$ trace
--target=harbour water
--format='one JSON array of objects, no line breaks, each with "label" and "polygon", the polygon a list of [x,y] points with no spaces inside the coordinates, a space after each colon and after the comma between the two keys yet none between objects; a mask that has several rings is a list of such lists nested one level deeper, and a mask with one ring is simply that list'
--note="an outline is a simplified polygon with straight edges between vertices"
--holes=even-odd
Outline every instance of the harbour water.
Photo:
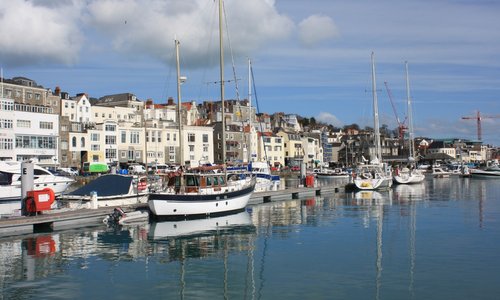
[{"label": "harbour water", "polygon": [[436,179],[428,178],[422,185],[398,186],[387,192],[342,193],[254,205],[241,214],[204,220],[136,224],[128,227],[110,228],[103,225],[75,230],[0,238],[0,299],[291,299],[498,299],[500,292],[500,180],[487,180],[452,177]]}]

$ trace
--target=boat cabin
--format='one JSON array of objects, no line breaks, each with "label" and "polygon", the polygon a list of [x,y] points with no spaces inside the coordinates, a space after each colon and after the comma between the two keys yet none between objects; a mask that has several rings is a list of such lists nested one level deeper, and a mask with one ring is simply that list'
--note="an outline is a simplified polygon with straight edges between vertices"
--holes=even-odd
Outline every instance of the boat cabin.
[{"label": "boat cabin", "polygon": [[227,185],[226,179],[224,174],[220,173],[209,173],[205,174],[197,173],[187,173],[183,174],[177,174],[169,178],[167,184],[167,188],[171,190],[173,189],[176,194],[181,193],[197,193],[201,189],[212,189],[216,191]]}]

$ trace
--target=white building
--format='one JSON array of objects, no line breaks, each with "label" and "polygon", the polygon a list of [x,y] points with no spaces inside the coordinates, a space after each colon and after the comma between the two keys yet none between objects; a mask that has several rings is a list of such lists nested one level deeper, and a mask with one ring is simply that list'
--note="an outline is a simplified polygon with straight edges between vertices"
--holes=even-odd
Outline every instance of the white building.
[{"label": "white building", "polygon": [[275,119],[274,122],[274,126],[277,127],[282,128],[288,131],[298,132],[302,132],[302,128],[297,118],[297,115],[293,114],[288,114],[278,113],[274,115]]},{"label": "white building", "polygon": [[246,134],[248,140],[247,141],[246,148],[247,146],[248,160],[244,155],[243,160],[244,162],[251,161],[257,161],[258,159],[259,143],[260,136],[257,131],[256,131],[254,126],[248,125],[244,127],[244,130]]},{"label": "white building", "polygon": [[[96,124],[97,132],[89,131],[93,136],[92,140],[91,151],[98,151],[104,160],[100,160],[111,164],[136,162],[145,163],[145,134],[142,117],[136,108],[121,106],[112,107],[106,106],[95,106],[91,107],[92,115],[92,121]],[[102,149],[98,149],[98,144],[93,144],[99,140]]]},{"label": "white building", "polygon": [[213,136],[214,128],[207,126],[184,126],[183,129],[182,139],[183,143],[183,162],[188,163],[192,166],[197,166],[201,163],[209,162],[213,164],[214,160]]},{"label": "white building", "polygon": [[316,163],[320,163],[323,162],[323,150],[320,143],[318,139],[311,137],[307,137],[307,136],[302,138],[302,147],[304,150],[304,161],[307,165],[309,167],[315,167]]},{"label": "white building", "polygon": [[58,146],[59,116],[53,113],[53,108],[49,107],[19,103],[15,103],[13,99],[0,98],[0,160],[13,160],[22,161],[30,159],[41,165],[56,165],[58,162]]},{"label": "white building", "polygon": [[213,128],[205,126],[194,126],[199,116],[196,103],[192,102],[188,102],[182,103],[181,109],[182,127],[182,143],[183,149],[181,158],[179,131],[177,119],[177,106],[170,97],[166,105],[160,104],[154,104],[148,101],[144,108],[144,115],[145,119],[147,164],[162,163],[172,164],[177,163],[188,164],[192,166],[197,166],[201,162],[214,162],[214,157],[212,140],[213,138]]},{"label": "white building", "polygon": [[269,162],[272,166],[285,165],[284,146],[283,137],[275,135],[269,132],[266,133],[259,133],[258,146],[258,157],[257,161],[265,161]]},{"label": "white building", "polygon": [[61,116],[65,116],[68,117],[70,122],[89,123],[91,120],[91,104],[89,100],[87,95],[82,93],[73,98],[69,99],[61,99]]}]

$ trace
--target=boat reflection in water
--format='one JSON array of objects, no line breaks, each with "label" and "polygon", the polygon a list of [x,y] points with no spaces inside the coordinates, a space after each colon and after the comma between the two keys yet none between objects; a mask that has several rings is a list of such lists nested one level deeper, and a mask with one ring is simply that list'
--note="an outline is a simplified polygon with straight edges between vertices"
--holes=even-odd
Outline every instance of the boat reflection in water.
[{"label": "boat reflection in water", "polygon": [[[174,261],[178,262],[178,282],[174,283],[175,289],[171,284],[169,292],[171,296],[176,296],[182,299],[186,298],[199,297],[197,289],[200,272],[204,273],[204,280],[211,288],[204,288],[204,298],[220,298],[229,299],[231,294],[239,293],[243,290],[247,294],[255,298],[256,288],[253,266],[254,265],[253,252],[255,248],[256,228],[253,224],[250,215],[246,210],[241,213],[211,218],[176,221],[168,221],[152,223],[149,230],[148,239],[152,241],[154,253],[161,255],[168,254],[168,264],[172,267]],[[195,258],[211,258],[212,263],[204,266],[200,265],[201,260]],[[246,266],[245,276],[241,276],[241,270],[235,270],[242,266]],[[219,278],[221,270],[223,279]],[[247,253],[241,257],[240,253]]]},{"label": "boat reflection in water", "polygon": [[392,190],[386,190],[382,191],[382,190],[377,191],[373,190],[361,190],[351,194],[352,200],[354,202],[358,205],[377,205],[388,204],[388,205],[392,204]]},{"label": "boat reflection in water", "polygon": [[395,200],[404,201],[408,201],[423,200],[425,195],[425,184],[423,183],[415,183],[417,184],[406,185],[408,184],[403,184],[397,185],[393,188],[394,192],[394,198]]},{"label": "boat reflection in water", "polygon": [[211,218],[187,220],[156,222],[151,224],[148,236],[148,238],[155,240],[183,237],[187,237],[193,235],[211,235],[222,232],[228,232],[232,233],[242,231],[242,232],[251,231],[254,227],[249,214],[246,210],[237,214],[233,214],[219,217]]}]

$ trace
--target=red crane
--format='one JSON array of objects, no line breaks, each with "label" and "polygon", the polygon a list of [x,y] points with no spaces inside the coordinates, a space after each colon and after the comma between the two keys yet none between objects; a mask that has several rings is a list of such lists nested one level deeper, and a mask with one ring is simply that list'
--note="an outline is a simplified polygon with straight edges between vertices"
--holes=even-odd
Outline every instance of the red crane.
[{"label": "red crane", "polygon": [[398,124],[398,129],[399,139],[403,139],[404,137],[404,135],[408,128],[405,124],[407,118],[405,117],[404,121],[402,123],[400,120],[397,113],[396,108],[394,104],[392,94],[388,86],[388,82],[384,82],[391,105]]},{"label": "red crane", "polygon": [[466,116],[462,117],[462,119],[471,120],[476,120],[477,122],[477,137],[480,142],[482,139],[482,133],[481,120],[487,118],[500,118],[500,115],[481,115],[479,110],[476,115],[477,116]]}]

